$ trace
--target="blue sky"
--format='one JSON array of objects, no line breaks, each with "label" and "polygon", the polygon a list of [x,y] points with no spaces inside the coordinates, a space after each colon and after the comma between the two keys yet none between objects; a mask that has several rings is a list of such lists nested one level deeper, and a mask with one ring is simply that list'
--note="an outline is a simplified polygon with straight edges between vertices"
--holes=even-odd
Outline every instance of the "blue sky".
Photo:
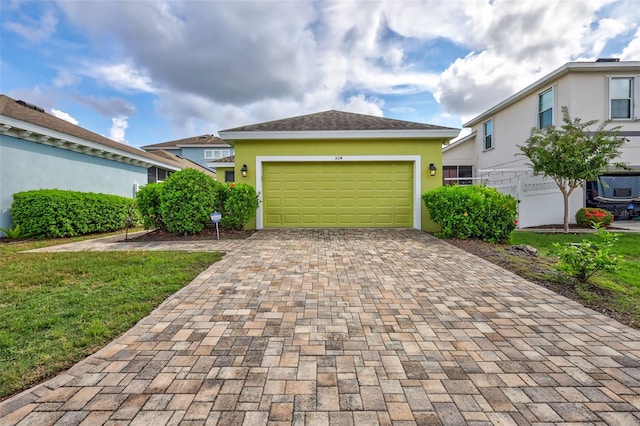
[{"label": "blue sky", "polygon": [[599,57],[618,57],[622,60],[640,60],[640,10],[636,0],[453,0],[277,1],[273,0],[205,1],[174,0],[132,1],[115,0],[31,1],[2,0],[0,7],[0,93],[35,104],[60,117],[115,140],[137,146],[204,134],[242,125],[332,109],[336,109],[459,128],[467,120],[568,61],[592,61]]}]

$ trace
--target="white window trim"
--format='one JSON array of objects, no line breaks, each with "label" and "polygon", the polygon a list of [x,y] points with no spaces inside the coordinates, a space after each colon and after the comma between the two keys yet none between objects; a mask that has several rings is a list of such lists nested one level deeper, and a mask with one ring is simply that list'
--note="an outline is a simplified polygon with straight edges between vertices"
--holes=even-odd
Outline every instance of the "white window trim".
[{"label": "white window trim", "polygon": [[210,149],[205,149],[204,152],[204,159],[211,159],[215,158],[214,155],[214,151],[216,150]]},{"label": "white window trim", "polygon": [[542,129],[540,126],[540,97],[545,93],[551,91],[552,98],[551,115],[551,126],[556,125],[556,113],[557,109],[556,100],[556,85],[554,85],[549,87],[542,91],[538,92],[536,99],[536,116],[535,127],[540,130]]},{"label": "white window trim", "polygon": [[[640,119],[640,76],[634,75],[606,75],[606,90],[607,116],[608,120],[615,121],[636,121]],[[611,95],[610,88],[612,79],[623,79],[626,78],[631,79],[632,81],[631,116],[630,118],[611,118]]]},{"label": "white window trim", "polygon": [[[485,152],[492,150],[495,148],[495,122],[494,117],[492,117],[482,122],[482,151]],[[489,122],[491,122],[491,146],[487,148],[486,145],[486,129],[485,124]]]},{"label": "white window trim", "polygon": [[392,156],[377,156],[374,155],[370,156],[266,156],[257,156],[255,165],[256,171],[256,190],[259,195],[259,205],[256,215],[256,229],[263,229],[263,164],[270,162],[373,162],[383,162],[404,161],[413,163],[413,184],[414,188],[413,225],[414,229],[421,229],[421,156],[404,155]]}]

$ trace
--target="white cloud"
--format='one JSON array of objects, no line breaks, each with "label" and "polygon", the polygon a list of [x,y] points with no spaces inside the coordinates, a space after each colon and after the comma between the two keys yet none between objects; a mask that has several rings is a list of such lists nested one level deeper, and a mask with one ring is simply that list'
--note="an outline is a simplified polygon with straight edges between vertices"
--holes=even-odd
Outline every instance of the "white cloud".
[{"label": "white cloud", "polygon": [[156,92],[152,86],[151,79],[146,72],[138,69],[133,65],[124,63],[116,64],[88,65],[84,72],[88,75],[119,90],[125,91]]},{"label": "white cloud", "polygon": [[39,43],[49,38],[55,32],[58,21],[52,11],[49,10],[44,12],[42,16],[38,19],[23,17],[25,23],[14,21],[4,21],[4,27],[18,34],[27,40],[33,43]]},{"label": "white cloud", "polygon": [[79,78],[75,75],[69,72],[70,71],[60,70],[57,75],[53,81],[54,86],[58,88],[63,88],[76,85],[79,81]]},{"label": "white cloud", "polygon": [[73,117],[67,113],[57,109],[53,108],[51,110],[51,114],[58,118],[59,118],[68,122],[75,125],[78,125],[78,120],[77,120]]},{"label": "white cloud", "polygon": [[128,143],[125,138],[125,133],[128,126],[128,117],[113,117],[112,120],[112,126],[110,129],[109,138],[115,141],[122,143]]},{"label": "white cloud", "polygon": [[640,61],[640,29],[639,27],[633,39],[624,49],[620,55],[620,59],[626,61],[630,61],[634,60],[636,61]]},{"label": "white cloud", "polygon": [[384,105],[384,100],[374,97],[370,98],[366,98],[363,93],[358,95],[350,97],[345,105],[345,110],[352,112],[359,113],[376,116],[383,116],[382,108]]},{"label": "white cloud", "polygon": [[[155,100],[155,111],[171,125],[176,137],[215,132],[219,129],[335,108],[380,115],[385,111],[397,112],[401,95],[435,97],[441,106],[439,113],[427,113],[417,109],[411,114],[450,123],[473,116],[568,61],[584,58],[590,60],[611,49],[612,41],[637,34],[620,48],[622,59],[638,59],[640,13],[633,6],[637,0],[460,0],[445,2],[438,0],[395,0],[298,2],[282,1],[199,2],[180,0],[142,0],[134,2],[94,1],[89,9],[83,2],[59,1],[58,8],[77,33],[85,35],[91,43],[76,70],[62,67],[53,83],[58,87],[92,83],[112,92],[99,98],[85,94],[76,96],[77,100],[108,117],[132,117],[136,109],[126,96],[150,93]],[[113,125],[123,140],[126,127]]]}]

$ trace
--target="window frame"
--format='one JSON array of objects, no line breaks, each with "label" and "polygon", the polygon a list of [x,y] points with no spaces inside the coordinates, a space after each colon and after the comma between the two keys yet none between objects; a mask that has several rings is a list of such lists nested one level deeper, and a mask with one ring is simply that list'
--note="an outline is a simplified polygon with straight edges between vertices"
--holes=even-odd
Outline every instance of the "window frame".
[{"label": "window frame", "polygon": [[[538,94],[537,122],[537,129],[543,129],[552,126],[554,123],[554,112],[555,94],[554,87],[551,87]],[[542,111],[543,104],[542,99],[546,94],[550,94],[551,97],[550,106]],[[550,119],[548,124],[543,126],[543,122],[545,114],[548,110],[550,113]]]},{"label": "window frame", "polygon": [[[622,75],[620,76],[608,76],[608,116],[610,120],[628,121],[636,119],[635,118],[636,87],[637,79],[635,76]],[[612,87],[612,80],[627,80],[629,83],[629,98],[613,98]],[[613,117],[613,113],[612,102],[615,100],[622,100],[625,99],[629,101],[628,113],[628,117]]]},{"label": "window frame", "polygon": [[[454,165],[452,166],[442,166],[443,174],[443,186],[449,185],[453,185],[457,184],[461,186],[466,185],[473,185],[473,165]],[[465,173],[468,172],[470,176],[460,176],[463,169],[464,169]],[[453,177],[457,180],[444,180],[451,177]],[[448,176],[451,174],[448,172],[454,172],[455,176]]]},{"label": "window frame", "polygon": [[219,149],[205,149],[204,152],[204,159],[210,160],[224,158],[231,156],[231,150],[228,148],[221,148]]},{"label": "window frame", "polygon": [[[487,151],[494,148],[494,142],[493,138],[494,132],[494,122],[493,118],[490,119],[483,122],[483,137],[482,141],[483,145],[483,151]],[[489,132],[487,132],[487,127],[489,128]],[[489,124],[489,126],[486,125]]]}]

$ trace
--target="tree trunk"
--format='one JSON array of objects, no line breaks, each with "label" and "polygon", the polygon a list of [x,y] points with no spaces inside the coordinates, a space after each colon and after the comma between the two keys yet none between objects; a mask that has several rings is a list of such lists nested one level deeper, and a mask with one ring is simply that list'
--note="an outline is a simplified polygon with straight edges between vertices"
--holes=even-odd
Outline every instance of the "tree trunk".
[{"label": "tree trunk", "polygon": [[564,204],[564,216],[563,229],[564,233],[568,233],[569,231],[569,199],[570,193],[565,192],[567,191],[562,191]]}]

